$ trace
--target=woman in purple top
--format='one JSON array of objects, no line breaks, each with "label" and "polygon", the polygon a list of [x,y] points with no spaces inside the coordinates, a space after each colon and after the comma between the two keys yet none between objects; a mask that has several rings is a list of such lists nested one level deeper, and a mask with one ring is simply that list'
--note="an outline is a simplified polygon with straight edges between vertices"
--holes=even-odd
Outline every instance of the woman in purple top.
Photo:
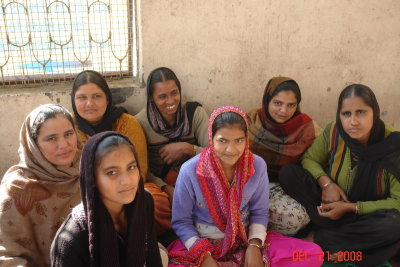
[{"label": "woman in purple top", "polygon": [[[267,232],[268,216],[268,180],[266,164],[260,157],[254,155],[249,151],[248,130],[246,116],[239,108],[232,106],[224,106],[214,111],[210,117],[209,128],[209,145],[198,155],[185,163],[181,168],[175,188],[172,218],[172,226],[180,239],[171,244],[168,249],[171,262],[170,267],[175,264],[191,266],[262,266],[271,264],[282,266],[320,266],[322,262],[317,261],[321,251],[319,247],[313,243],[282,236],[273,232]],[[291,254],[296,253],[296,250],[308,250],[308,259],[307,263],[294,262]]]}]

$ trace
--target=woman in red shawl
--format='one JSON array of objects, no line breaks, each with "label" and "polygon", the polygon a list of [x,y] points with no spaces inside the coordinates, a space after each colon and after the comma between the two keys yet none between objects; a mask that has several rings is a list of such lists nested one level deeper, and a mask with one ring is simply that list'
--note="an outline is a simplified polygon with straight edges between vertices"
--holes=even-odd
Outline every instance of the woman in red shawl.
[{"label": "woman in red shawl", "polygon": [[263,98],[262,107],[248,112],[249,119],[250,145],[250,150],[264,159],[268,166],[268,173],[270,185],[269,229],[287,235],[293,235],[309,223],[310,219],[305,210],[297,201],[287,195],[282,189],[279,182],[279,172],[282,166],[289,163],[299,163],[301,156],[304,152],[312,143],[315,138],[322,130],[307,114],[301,112],[299,106],[301,99],[301,94],[299,86],[293,79],[286,77],[272,77],[266,86]]}]

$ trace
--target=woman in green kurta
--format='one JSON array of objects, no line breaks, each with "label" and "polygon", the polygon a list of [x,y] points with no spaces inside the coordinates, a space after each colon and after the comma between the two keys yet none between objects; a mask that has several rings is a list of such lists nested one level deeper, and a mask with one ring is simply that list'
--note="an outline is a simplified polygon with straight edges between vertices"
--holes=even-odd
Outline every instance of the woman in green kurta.
[{"label": "woman in green kurta", "polygon": [[355,255],[354,260],[361,261],[361,265],[374,266],[388,259],[396,254],[400,246],[400,133],[380,119],[380,109],[374,94],[369,87],[358,84],[353,84],[345,88],[339,97],[336,121],[329,124],[325,129],[323,134],[318,137],[304,155],[302,161],[303,169],[293,165],[287,165],[281,169],[280,176],[281,185],[286,192],[304,206],[312,221],[317,227],[314,236],[314,241],[324,249],[334,254],[336,259],[341,260],[340,256],[346,251]]}]

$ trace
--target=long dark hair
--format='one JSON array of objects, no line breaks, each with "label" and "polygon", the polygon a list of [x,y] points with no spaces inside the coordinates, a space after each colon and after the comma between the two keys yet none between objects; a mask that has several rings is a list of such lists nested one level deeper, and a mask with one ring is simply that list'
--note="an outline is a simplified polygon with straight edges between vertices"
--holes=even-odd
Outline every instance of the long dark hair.
[{"label": "long dark hair", "polygon": [[147,96],[149,100],[152,97],[154,84],[160,82],[168,81],[169,80],[173,80],[176,84],[178,88],[180,93],[181,93],[181,85],[179,80],[174,72],[170,69],[166,67],[161,67],[154,69],[149,75],[147,81]]},{"label": "long dark hair", "polygon": [[380,118],[380,108],[374,93],[369,87],[361,84],[351,84],[343,89],[339,96],[336,116],[336,120],[339,128],[344,134],[346,134],[343,129],[340,119],[340,112],[344,100],[351,97],[360,97],[366,105],[372,108],[373,112],[373,124],[367,145],[370,145],[381,141],[384,137],[385,131],[385,127],[383,122]]},{"label": "long dark hair", "polygon": [[110,89],[106,81],[101,74],[95,71],[91,70],[87,70],[78,74],[74,81],[71,94],[72,98],[72,105],[74,109],[74,113],[75,111],[75,95],[80,86],[92,83],[96,84],[105,94],[109,105],[107,106],[110,106],[112,101],[112,97]]},{"label": "long dark hair", "polygon": [[[78,74],[74,81],[71,94],[71,102],[77,126],[82,131],[90,136],[100,132],[107,131],[111,131],[113,124],[123,113],[127,113],[126,109],[122,107],[117,107],[113,105],[113,103],[111,91],[106,81],[101,74],[95,71],[91,70],[87,70]],[[105,94],[107,99],[107,107],[104,114],[101,122],[97,125],[93,125],[80,116],[76,108],[75,99],[76,92],[78,91],[80,86],[90,83],[96,84]]]}]

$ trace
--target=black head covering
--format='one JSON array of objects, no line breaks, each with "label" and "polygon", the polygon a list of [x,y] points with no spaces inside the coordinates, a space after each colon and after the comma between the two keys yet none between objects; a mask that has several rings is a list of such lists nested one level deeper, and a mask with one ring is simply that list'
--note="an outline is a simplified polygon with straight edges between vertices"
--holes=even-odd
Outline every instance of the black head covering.
[{"label": "black head covering", "polygon": [[[385,124],[380,118],[379,106],[376,100],[375,96],[370,88],[364,85],[358,84],[354,84],[345,88],[342,92],[339,98],[338,108],[336,116],[336,122],[339,133],[352,154],[357,158],[358,166],[354,182],[349,194],[350,201],[371,201],[379,199],[386,196],[380,196],[378,190],[378,171],[382,168],[390,172],[400,181],[400,132],[392,132],[385,139]],[[374,115],[373,120],[373,124],[368,142],[366,146],[357,140],[350,137],[345,131],[340,119],[340,112],[341,102],[349,96],[359,96],[353,92],[357,90],[362,92],[366,95],[370,96]]]},{"label": "black head covering", "polygon": [[[123,113],[127,113],[126,109],[122,107],[117,107],[113,105],[112,100],[112,96],[111,92],[107,83],[100,73],[90,70],[79,73],[74,82],[71,95],[71,102],[77,126],[82,131],[90,136],[100,132],[107,131],[111,131],[113,124]],[[92,125],[80,116],[77,111],[75,103],[75,95],[81,85],[93,83],[100,87],[105,94],[108,102],[106,110],[100,123],[96,125]]]},{"label": "black head covering", "polygon": [[120,261],[117,234],[111,216],[99,197],[99,193],[96,186],[95,165],[95,155],[99,143],[107,137],[114,135],[122,137],[130,143],[128,138],[116,132],[107,131],[92,136],[85,145],[83,149],[80,166],[80,181],[82,201],[84,213],[86,219],[89,237],[90,266],[111,266],[119,267],[121,262],[125,262],[125,266],[144,266],[147,257],[148,245],[151,241],[149,227],[152,223],[147,221],[150,216],[146,215],[150,212],[147,207],[146,203],[149,199],[144,189],[143,180],[140,179],[136,195],[134,201],[125,205],[125,214],[128,224],[127,230],[125,259]]}]

